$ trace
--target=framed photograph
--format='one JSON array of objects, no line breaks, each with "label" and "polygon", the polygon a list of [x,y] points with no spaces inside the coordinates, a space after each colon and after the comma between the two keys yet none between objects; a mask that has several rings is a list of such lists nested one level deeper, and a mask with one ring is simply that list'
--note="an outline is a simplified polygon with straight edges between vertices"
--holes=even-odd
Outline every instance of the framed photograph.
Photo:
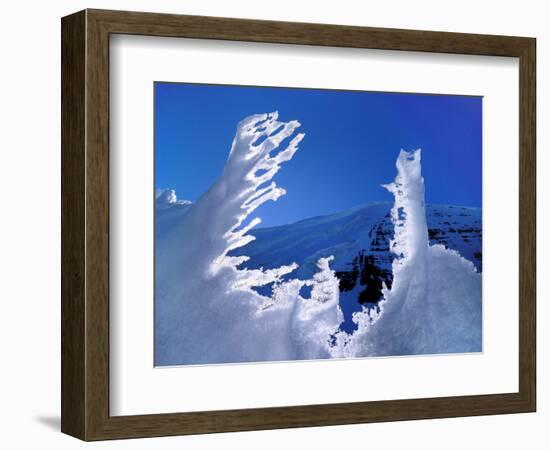
[{"label": "framed photograph", "polygon": [[87,440],[129,438],[525,412],[536,410],[535,217],[535,38],[529,38],[96,10],[87,10],[62,18],[62,432]]}]

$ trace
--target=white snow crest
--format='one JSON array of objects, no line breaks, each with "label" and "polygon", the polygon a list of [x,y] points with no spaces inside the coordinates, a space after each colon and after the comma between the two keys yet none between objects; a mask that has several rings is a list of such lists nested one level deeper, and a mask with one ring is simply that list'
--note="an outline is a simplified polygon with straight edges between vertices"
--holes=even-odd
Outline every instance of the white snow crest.
[{"label": "white snow crest", "polygon": [[[248,232],[261,221],[257,217],[246,222],[253,211],[268,200],[276,200],[286,192],[272,180],[283,163],[292,159],[304,134],[295,132],[300,125],[298,121],[280,122],[276,113],[249,116],[239,124],[226,165],[219,179],[189,210],[172,236],[161,241],[157,249],[156,280],[156,364],[163,365],[322,358],[330,357],[330,340],[344,318],[339,305],[338,280],[329,266],[330,257],[318,261],[319,272],[310,280],[284,279],[299,266],[291,264],[272,269],[238,269],[248,256],[233,257],[228,255],[231,250],[242,247],[255,238]],[[269,297],[258,294],[253,288],[273,284],[273,294]],[[304,298],[299,294],[302,286],[311,286],[311,298]],[[287,147],[278,147],[288,139]]]},{"label": "white snow crest", "polygon": [[401,150],[396,163],[397,175],[394,182],[383,186],[394,195],[395,201],[392,210],[392,221],[394,225],[394,238],[390,245],[391,251],[400,259],[424,258],[428,247],[428,236],[424,197],[424,180],[421,174],[421,149],[411,152]]},{"label": "white snow crest", "polygon": [[192,202],[188,200],[179,200],[176,195],[176,191],[173,189],[157,189],[155,195],[156,207],[162,206],[163,207],[167,207],[175,205],[190,205]]},{"label": "white snow crest", "polygon": [[218,204],[219,230],[214,230],[213,236],[221,236],[225,242],[224,248],[210,268],[213,274],[224,267],[238,265],[241,261],[226,257],[230,251],[245,245],[255,238],[246,233],[261,222],[261,218],[256,217],[243,227],[243,223],[252,212],[268,200],[275,201],[287,192],[271,180],[278,171],[282,163],[290,160],[298,148],[298,144],[304,137],[303,133],[295,134],[285,149],[273,154],[271,153],[287,138],[291,137],[300,125],[299,121],[279,122],[277,111],[270,114],[255,115],[244,119],[238,126],[229,156],[220,179],[211,190],[213,195],[222,201]]}]

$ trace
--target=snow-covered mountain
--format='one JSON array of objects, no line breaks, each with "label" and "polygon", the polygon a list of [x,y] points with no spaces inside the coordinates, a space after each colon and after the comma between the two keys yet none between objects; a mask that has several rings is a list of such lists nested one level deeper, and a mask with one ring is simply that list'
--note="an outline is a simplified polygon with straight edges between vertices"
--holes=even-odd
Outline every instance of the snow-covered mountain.
[{"label": "snow-covered mountain", "polygon": [[[392,203],[379,202],[366,204],[339,213],[306,219],[292,224],[268,228],[256,228],[249,233],[257,238],[246,246],[233,251],[232,255],[246,255],[251,258],[241,266],[252,269],[263,267],[268,269],[296,262],[299,266],[292,276],[308,280],[315,272],[317,259],[334,255],[331,265],[340,281],[340,303],[346,320],[342,327],[348,331],[355,327],[351,320],[351,314],[361,309],[361,304],[370,307],[375,306],[382,297],[382,283],[391,288],[393,256],[390,251],[390,241],[393,237],[393,226],[390,213]],[[482,269],[482,225],[481,209],[449,205],[426,205],[426,212],[430,244],[441,244],[450,249],[458,251],[463,257],[473,262],[480,273]]]},{"label": "snow-covered mountain", "polygon": [[[261,267],[271,269],[296,262],[299,266],[292,276],[304,279],[311,278],[317,270],[318,258],[334,256],[331,266],[335,271],[340,283],[340,303],[346,319],[342,328],[349,332],[356,327],[351,321],[351,314],[363,306],[374,307],[382,297],[382,286],[384,282],[390,288],[392,281],[392,264],[393,256],[390,251],[390,241],[393,237],[393,226],[390,213],[392,202],[373,202],[331,215],[310,218],[291,224],[266,228],[255,228],[249,232],[256,238],[245,246],[232,251],[229,255],[236,256],[248,255],[250,259],[242,264],[242,268],[257,269]],[[482,272],[482,224],[481,209],[450,205],[428,205],[426,211],[430,244],[441,244],[450,249],[458,251],[463,257],[473,262],[478,272]],[[180,221],[191,205],[190,201],[178,200],[174,191],[168,189],[157,193],[156,220],[156,235],[159,240]],[[270,294],[271,286],[259,288],[260,293]]]}]

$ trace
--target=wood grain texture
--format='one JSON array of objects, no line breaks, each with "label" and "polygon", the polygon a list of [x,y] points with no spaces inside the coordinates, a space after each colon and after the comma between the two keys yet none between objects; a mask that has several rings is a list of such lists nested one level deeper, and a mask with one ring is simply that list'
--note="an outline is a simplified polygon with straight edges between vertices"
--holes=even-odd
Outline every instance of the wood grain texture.
[{"label": "wood grain texture", "polygon": [[[535,40],[530,38],[357,27],[96,10],[88,10],[63,18],[62,23],[62,371],[62,431],[85,440],[95,440],[359,423],[535,411],[536,402],[535,275],[535,144]],[[342,47],[520,57],[520,139],[519,146],[520,168],[520,315],[519,392],[504,394],[253,409],[113,417],[109,416],[109,55],[109,37],[113,33]]]},{"label": "wood grain texture", "polygon": [[519,158],[520,162],[519,173],[519,276],[519,362],[520,374],[519,378],[520,392],[531,405],[533,412],[536,408],[536,42],[533,38],[520,57],[520,94],[519,117],[520,126],[519,135]]},{"label": "wood grain texture", "polygon": [[85,292],[84,286],[85,278],[85,209],[84,205],[85,183],[85,48],[85,12],[80,12],[64,18],[62,24],[62,46],[61,50],[62,68],[61,112],[62,116],[61,140],[62,146],[61,173],[61,228],[62,232],[61,283],[62,300],[61,311],[61,350],[62,356],[61,379],[62,386],[61,425],[62,431],[80,437],[84,434],[85,389],[84,382],[86,373],[84,360],[85,348],[84,338],[86,321],[84,312]]},{"label": "wood grain texture", "polygon": [[117,11],[88,10],[89,17],[99,20],[112,33],[179,37],[273,43],[394,50],[504,56],[521,56],[530,38],[442,32],[334,25],[225,18]]}]

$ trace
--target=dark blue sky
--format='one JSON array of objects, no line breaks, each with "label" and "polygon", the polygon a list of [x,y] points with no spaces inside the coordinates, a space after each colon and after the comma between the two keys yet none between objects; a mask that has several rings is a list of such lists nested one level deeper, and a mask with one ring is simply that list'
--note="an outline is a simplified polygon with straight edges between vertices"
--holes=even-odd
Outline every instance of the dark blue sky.
[{"label": "dark blue sky", "polygon": [[155,138],[156,188],[174,188],[179,198],[195,201],[215,182],[223,168],[239,121],[251,114],[279,111],[281,121],[299,120],[306,135],[293,159],[283,165],[274,180],[288,192],[277,201],[264,204],[256,212],[262,219],[262,227],[283,224],[314,216],[332,213],[372,201],[392,201],[392,196],[379,186],[392,181],[396,175],[395,162],[400,149],[422,149],[422,169],[426,185],[426,202],[480,207],[482,200],[482,97],[476,97],[418,94],[406,94],[325,90],[206,85],[179,83],[155,83]]}]

